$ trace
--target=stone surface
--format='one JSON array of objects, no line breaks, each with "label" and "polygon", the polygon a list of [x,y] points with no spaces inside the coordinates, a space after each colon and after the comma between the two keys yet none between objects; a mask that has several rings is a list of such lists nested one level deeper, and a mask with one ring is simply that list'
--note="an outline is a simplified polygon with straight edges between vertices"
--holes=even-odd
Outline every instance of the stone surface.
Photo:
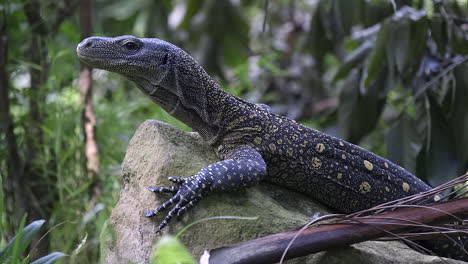
[{"label": "stone surface", "polygon": [[[102,263],[148,263],[153,245],[160,237],[155,231],[165,214],[163,213],[151,219],[145,218],[143,214],[145,210],[153,208],[170,197],[170,195],[151,193],[147,186],[167,186],[172,184],[166,179],[170,176],[192,176],[205,166],[218,160],[211,148],[202,142],[198,134],[184,132],[171,125],[149,119],[138,128],[129,145],[122,167],[123,177],[120,198],[105,226],[101,236],[101,251]],[[175,218],[163,232],[176,233],[185,226],[199,219],[215,216],[257,216],[257,220],[242,220],[228,219],[204,221],[189,228],[180,238],[197,260],[205,250],[288,230],[306,223],[315,212],[328,213],[327,209],[304,196],[285,189],[265,183],[239,192],[211,194],[192,208],[178,222]],[[397,242],[363,242],[344,249],[336,249],[288,261],[285,263],[463,263],[420,254]]]}]

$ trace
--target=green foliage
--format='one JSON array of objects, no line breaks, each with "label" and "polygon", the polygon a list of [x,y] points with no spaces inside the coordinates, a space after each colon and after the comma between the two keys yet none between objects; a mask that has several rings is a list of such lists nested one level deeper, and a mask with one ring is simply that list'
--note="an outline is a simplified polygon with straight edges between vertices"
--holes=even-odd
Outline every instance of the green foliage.
[{"label": "green foliage", "polygon": [[[330,53],[343,58],[333,79],[333,83],[341,87],[339,94],[340,102],[337,111],[337,120],[340,136],[352,142],[359,142],[375,130],[384,113],[391,118],[383,127],[387,132],[386,143],[389,158],[435,186],[447,181],[463,173],[468,166],[468,159],[464,150],[459,146],[466,146],[466,135],[459,132],[467,128],[459,126],[467,121],[468,115],[465,104],[459,102],[466,99],[466,79],[462,74],[466,60],[464,47],[468,46],[467,32],[457,24],[457,14],[446,15],[436,12],[443,8],[445,13],[458,7],[455,1],[443,6],[437,6],[433,12],[427,12],[408,6],[402,6],[395,12],[382,17],[371,25],[365,16],[347,20],[357,27],[368,26],[350,33],[347,27],[338,27],[340,22],[328,27],[323,21],[315,27],[323,27],[319,32],[330,32],[325,39],[316,38],[310,44],[315,53]],[[342,10],[337,1],[320,1],[317,13],[323,8],[329,11],[332,17],[322,18],[328,21],[341,21],[330,10]],[[339,52],[343,39],[349,44],[341,47],[347,49],[345,55]],[[375,8],[371,3],[364,3],[363,9]],[[329,41],[340,39],[333,47]],[[324,16],[320,12],[315,16]]]},{"label": "green foliage", "polygon": [[225,219],[248,220],[256,220],[259,218],[257,217],[225,216],[217,216],[213,217],[209,217],[198,220],[186,226],[182,229],[174,236],[165,235],[159,240],[155,246],[150,259],[150,263],[170,264],[183,263],[185,264],[196,263],[185,246],[178,238],[188,229],[194,225],[206,221]]},{"label": "green foliage", "polygon": [[33,239],[37,238],[40,229],[46,221],[42,220],[38,220],[31,223],[25,227],[24,226],[26,219],[24,216],[19,226],[19,229],[16,236],[7,244],[5,248],[0,251],[0,263],[9,264],[15,264],[20,263],[25,264],[29,263],[34,264],[50,264],[54,263],[66,255],[60,252],[54,252],[38,259],[30,263],[30,258],[29,254],[26,258],[22,258],[22,255]]},{"label": "green foliage", "polygon": [[416,165],[417,155],[421,150],[423,142],[422,138],[419,137],[418,132],[414,124],[415,120],[408,115],[409,114],[404,113],[402,117],[393,124],[390,128],[387,135],[388,155],[396,158],[392,161],[399,164],[410,172],[415,173],[416,171]]},{"label": "green foliage", "polygon": [[159,263],[160,264],[175,264],[179,263],[188,264],[195,264],[196,262],[190,254],[187,249],[180,240],[172,236],[165,235],[160,239],[156,245],[155,249],[152,254],[150,259],[150,263],[153,264]]}]

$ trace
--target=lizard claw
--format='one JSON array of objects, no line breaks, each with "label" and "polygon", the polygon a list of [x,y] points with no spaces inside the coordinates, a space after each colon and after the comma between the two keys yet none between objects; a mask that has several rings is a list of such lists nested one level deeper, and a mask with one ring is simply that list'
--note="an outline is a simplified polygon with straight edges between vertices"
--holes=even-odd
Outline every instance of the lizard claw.
[{"label": "lizard claw", "polygon": [[178,218],[182,216],[185,212],[197,202],[201,199],[202,195],[206,190],[205,186],[201,184],[199,179],[194,176],[193,178],[169,177],[169,180],[177,184],[178,185],[167,187],[157,187],[153,186],[149,187],[150,191],[158,193],[174,193],[174,196],[170,199],[161,204],[156,208],[152,210],[148,210],[144,212],[145,217],[153,217],[158,213],[170,207],[172,207],[167,214],[161,223],[158,227],[158,233],[162,230],[175,215]]},{"label": "lizard claw", "polygon": [[177,184],[176,186],[164,187],[150,186],[148,189],[153,192],[160,193],[177,193],[180,187],[180,185],[184,183],[185,182],[185,178],[180,177],[176,177],[172,176],[173,177],[168,177],[169,180]]},{"label": "lizard claw", "polygon": [[152,217],[156,215],[156,211],[154,210],[146,210],[144,214],[145,217]]}]

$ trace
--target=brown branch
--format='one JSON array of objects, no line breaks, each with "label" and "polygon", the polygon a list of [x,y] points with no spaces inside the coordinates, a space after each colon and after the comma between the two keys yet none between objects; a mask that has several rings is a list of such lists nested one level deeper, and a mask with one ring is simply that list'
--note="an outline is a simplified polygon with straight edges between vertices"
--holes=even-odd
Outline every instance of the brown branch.
[{"label": "brown branch", "polygon": [[[82,112],[82,124],[84,136],[85,150],[86,164],[88,177],[93,183],[91,186],[91,200],[93,204],[100,196],[101,192],[101,185],[98,176],[100,167],[98,146],[96,140],[96,117],[94,112],[93,103],[92,69],[82,64],[82,67],[78,82],[78,87],[80,91],[83,105],[84,105]],[[83,0],[80,4],[80,23],[81,37],[85,38],[90,36],[92,31],[92,0]]]},{"label": "brown branch", "polygon": [[[468,197],[447,202],[439,203],[423,208],[410,208],[398,210],[380,215],[380,219],[370,219],[360,218],[361,223],[351,224],[353,223],[346,224],[324,225],[304,230],[296,239],[289,249],[285,259],[290,259],[314,253],[333,248],[348,246],[357,243],[382,237],[387,236],[389,232],[394,233],[399,233],[406,232],[415,228],[406,226],[408,222],[417,222],[426,224],[448,222],[452,222],[454,219],[446,214],[452,214],[462,218],[468,217]],[[285,249],[291,240],[297,233],[297,231],[284,232],[224,247],[213,249],[209,251],[210,256],[209,263],[271,263],[278,262]]]}]

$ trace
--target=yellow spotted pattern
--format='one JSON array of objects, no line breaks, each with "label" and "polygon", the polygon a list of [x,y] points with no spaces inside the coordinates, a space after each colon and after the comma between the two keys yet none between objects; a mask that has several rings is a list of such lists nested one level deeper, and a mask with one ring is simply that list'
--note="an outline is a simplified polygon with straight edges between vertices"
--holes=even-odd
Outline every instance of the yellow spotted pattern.
[{"label": "yellow spotted pattern", "polygon": [[316,148],[315,148],[317,152],[321,153],[322,152],[326,149],[325,148],[324,144],[320,143],[319,142],[316,146]]},{"label": "yellow spotted pattern", "polygon": [[359,191],[364,194],[370,192],[372,188],[371,189],[371,185],[367,182],[362,182],[359,187]]},{"label": "yellow spotted pattern", "polygon": [[261,137],[257,137],[254,139],[254,143],[257,144],[257,145],[262,143],[262,138]]},{"label": "yellow spotted pattern", "polygon": [[367,160],[364,160],[364,164],[367,169],[369,170],[373,170],[373,164]]},{"label": "yellow spotted pattern", "polygon": [[[361,148],[304,126],[283,117],[259,112],[254,115],[244,114],[237,115],[247,116],[250,120],[234,118],[236,126],[232,128],[232,135],[228,132],[224,140],[221,158],[229,158],[228,151],[242,144],[246,144],[258,150],[267,164],[268,174],[267,181],[271,182],[308,195],[342,212],[352,212],[388,201],[394,200],[415,192],[418,188],[411,187],[407,192],[401,189],[403,182],[414,183],[413,178],[400,168],[381,158]],[[241,180],[247,182],[246,176]],[[231,181],[235,181],[234,175]]]},{"label": "yellow spotted pattern", "polygon": [[402,187],[404,192],[408,192],[410,189],[410,187],[408,183],[404,182],[403,181]]},{"label": "yellow spotted pattern", "polygon": [[315,168],[320,168],[322,164],[322,162],[319,158],[315,157],[313,157],[312,162],[312,166]]}]

